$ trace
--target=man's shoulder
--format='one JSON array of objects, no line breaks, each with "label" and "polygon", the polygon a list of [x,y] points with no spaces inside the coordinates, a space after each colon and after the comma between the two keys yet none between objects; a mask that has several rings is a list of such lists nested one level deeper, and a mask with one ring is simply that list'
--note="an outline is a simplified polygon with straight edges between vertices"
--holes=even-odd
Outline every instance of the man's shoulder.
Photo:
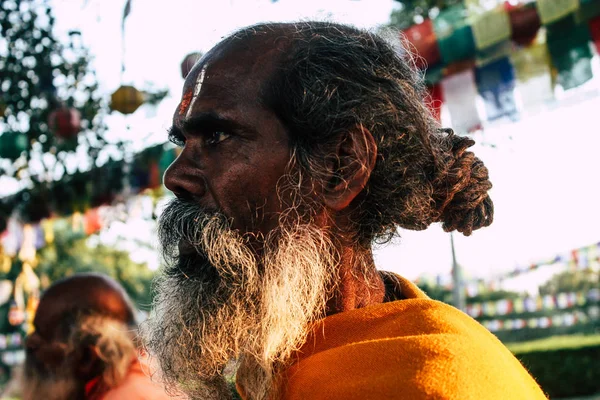
[{"label": "man's shoulder", "polygon": [[[520,389],[525,394],[535,393],[540,396],[531,398],[544,398],[537,385],[511,353],[488,331],[469,316],[446,304],[426,298],[414,298],[376,305],[326,318],[313,330],[296,363],[288,370],[287,393],[298,393],[309,398],[419,399],[432,398],[499,398]],[[329,395],[322,397],[316,396],[314,391],[317,387]]]}]

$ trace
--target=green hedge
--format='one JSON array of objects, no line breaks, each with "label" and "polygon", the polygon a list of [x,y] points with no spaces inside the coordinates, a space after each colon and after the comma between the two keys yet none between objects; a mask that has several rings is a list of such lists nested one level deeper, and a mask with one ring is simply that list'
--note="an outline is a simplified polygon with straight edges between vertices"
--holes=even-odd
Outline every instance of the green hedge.
[{"label": "green hedge", "polygon": [[557,398],[592,395],[600,392],[600,344],[596,343],[574,348],[566,348],[524,351],[520,352],[516,348],[515,355],[535,378],[549,398]]}]

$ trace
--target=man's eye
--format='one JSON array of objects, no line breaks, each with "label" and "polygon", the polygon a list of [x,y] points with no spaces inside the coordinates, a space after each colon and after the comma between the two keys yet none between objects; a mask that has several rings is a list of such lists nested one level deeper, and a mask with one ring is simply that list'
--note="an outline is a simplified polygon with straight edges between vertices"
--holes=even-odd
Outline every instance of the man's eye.
[{"label": "man's eye", "polygon": [[206,137],[204,141],[206,145],[214,145],[219,143],[225,140],[231,136],[227,133],[222,131],[213,131],[215,132],[210,132]]},{"label": "man's eye", "polygon": [[185,144],[185,138],[173,132],[169,132],[168,138],[170,142],[171,142],[177,146],[179,147],[183,147]]}]

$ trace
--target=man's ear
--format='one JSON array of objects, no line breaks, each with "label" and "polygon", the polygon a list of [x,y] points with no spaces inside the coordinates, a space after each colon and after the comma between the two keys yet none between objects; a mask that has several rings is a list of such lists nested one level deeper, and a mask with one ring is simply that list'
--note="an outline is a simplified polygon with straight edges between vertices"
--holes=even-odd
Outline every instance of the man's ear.
[{"label": "man's ear", "polygon": [[325,161],[330,176],[324,187],[323,193],[325,205],[334,211],[340,211],[348,207],[366,185],[376,162],[377,152],[377,146],[373,137],[369,130],[361,126],[357,126],[341,136],[335,153]]}]

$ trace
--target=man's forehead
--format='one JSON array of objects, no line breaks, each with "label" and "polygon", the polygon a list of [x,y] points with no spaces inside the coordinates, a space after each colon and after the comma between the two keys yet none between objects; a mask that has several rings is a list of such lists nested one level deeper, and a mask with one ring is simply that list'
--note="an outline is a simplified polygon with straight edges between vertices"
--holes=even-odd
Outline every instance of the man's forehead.
[{"label": "man's forehead", "polygon": [[239,39],[229,39],[218,44],[203,56],[193,68],[186,79],[184,88],[194,87],[203,70],[207,78],[216,76],[233,78],[245,75],[250,76],[257,80],[265,79],[271,73],[273,68],[277,63],[283,50],[281,42],[270,35],[263,35],[259,36],[252,36]]},{"label": "man's forehead", "polygon": [[279,52],[268,43],[252,41],[249,43],[243,42],[224,46],[218,46],[205,55],[193,68],[186,78],[181,100],[174,116],[174,125],[179,125],[198,111],[199,98],[202,98],[202,105],[213,104],[220,111],[237,108],[240,104],[255,105],[261,102],[261,88],[266,80],[270,77],[276,64]]}]

